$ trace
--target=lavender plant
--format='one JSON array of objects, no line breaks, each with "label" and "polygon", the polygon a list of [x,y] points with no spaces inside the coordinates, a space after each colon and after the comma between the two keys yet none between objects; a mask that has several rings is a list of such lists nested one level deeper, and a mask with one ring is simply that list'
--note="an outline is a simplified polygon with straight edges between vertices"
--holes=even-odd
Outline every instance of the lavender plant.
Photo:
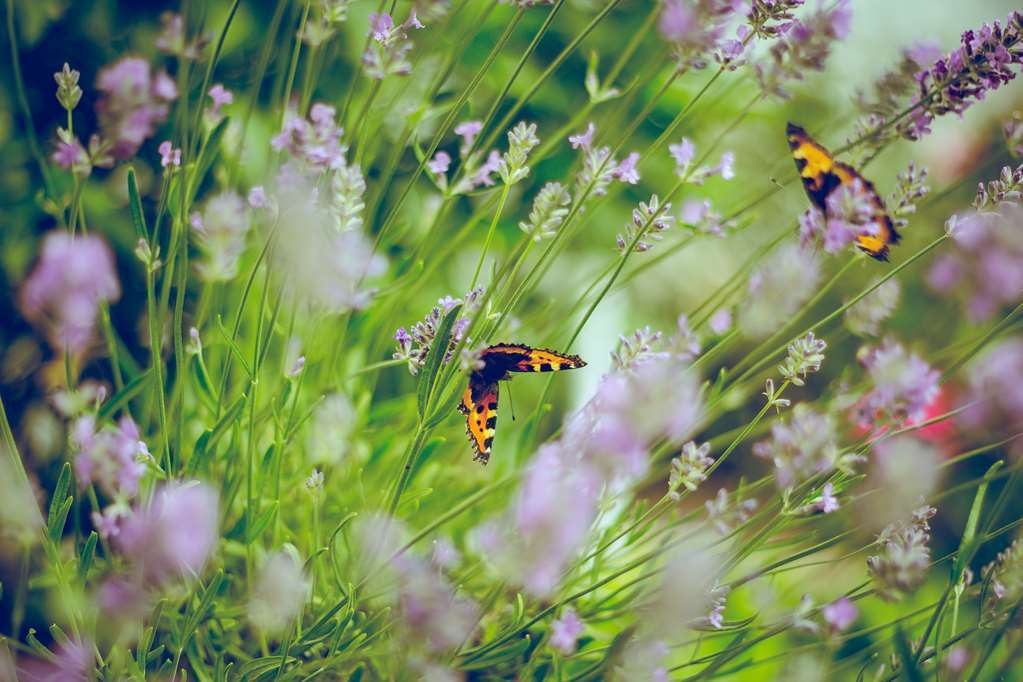
[{"label": "lavender plant", "polygon": [[[1015,679],[1023,674],[1019,527],[1023,414],[1023,175],[1016,75],[1023,60],[1023,14],[983,25],[995,2],[972,3],[957,15],[975,22],[954,45],[919,44],[906,34],[893,63],[879,62],[871,31],[885,12],[919,13],[915,6],[788,0],[417,2],[373,5],[347,0],[248,2],[183,3],[157,17],[145,4],[73,3],[56,9],[8,1],[1,185],[7,210],[0,253],[0,680],[406,680]],[[474,393],[468,378],[486,371],[483,353],[505,343],[583,355],[586,367]],[[792,118],[835,151],[836,185],[814,209],[799,188],[784,130]],[[882,210],[903,238],[881,263],[851,248],[877,233]],[[478,404],[493,458],[481,468],[463,431]],[[835,55],[876,78],[857,92]],[[543,356],[533,370],[558,370]]]}]

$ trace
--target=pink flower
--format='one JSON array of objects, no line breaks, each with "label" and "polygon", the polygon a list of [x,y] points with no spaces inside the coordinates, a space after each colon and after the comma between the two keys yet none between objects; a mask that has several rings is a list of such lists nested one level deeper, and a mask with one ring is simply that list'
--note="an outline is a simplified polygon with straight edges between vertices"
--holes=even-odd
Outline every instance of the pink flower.
[{"label": "pink flower", "polygon": [[669,145],[669,152],[675,161],[676,165],[679,169],[686,167],[692,162],[695,156],[695,147],[690,139],[685,137],[677,144]]},{"label": "pink flower", "polygon": [[573,609],[566,608],[559,619],[551,622],[550,645],[565,655],[569,655],[575,651],[579,637],[584,630],[583,624]]},{"label": "pink flower", "polygon": [[126,159],[134,156],[143,142],[154,134],[157,126],[165,120],[169,111],[169,103],[178,97],[175,82],[163,70],[152,76],[149,62],[137,57],[126,57],[99,72],[97,87],[103,94],[96,107],[103,133],[103,138],[111,142],[111,152],[116,159]]},{"label": "pink flower", "polygon": [[171,142],[169,140],[162,142],[157,149],[161,156],[161,166],[165,168],[169,166],[179,167],[181,163],[181,149],[173,147]]},{"label": "pink flower", "polygon": [[344,131],[336,124],[334,108],[317,102],[311,109],[309,120],[293,115],[286,120],[281,132],[270,141],[274,150],[287,150],[294,158],[302,160],[316,168],[337,170],[347,168],[347,146],[340,142]]},{"label": "pink flower", "polygon": [[122,524],[114,545],[118,550],[137,564],[148,583],[163,584],[174,578],[194,576],[202,570],[219,537],[218,493],[208,485],[194,481],[186,483],[169,483],[158,490],[149,508],[138,508]]},{"label": "pink flower", "polygon": [[590,122],[584,132],[573,135],[568,138],[570,144],[573,149],[582,149],[587,150],[591,147],[596,128],[594,123]]},{"label": "pink flower", "polygon": [[207,93],[213,103],[208,109],[209,115],[214,118],[220,118],[222,107],[233,102],[233,93],[227,89],[221,84],[214,84]]},{"label": "pink flower", "polygon": [[858,422],[865,428],[875,428],[887,422],[903,423],[909,420],[918,420],[928,405],[937,397],[940,374],[915,353],[910,353],[900,344],[891,340],[886,340],[877,347],[861,349],[858,355],[870,377],[873,387],[861,400],[857,410]]},{"label": "pink flower", "polygon": [[253,208],[266,208],[268,205],[268,199],[265,190],[262,186],[255,186],[250,191],[248,195],[248,203]]},{"label": "pink flower", "polygon": [[44,327],[47,331],[51,345],[58,352],[66,350],[75,355],[83,354],[93,340],[96,320],[100,304],[118,300],[121,292],[114,266],[113,256],[103,240],[93,235],[73,237],[63,232],[55,231],[45,236],[39,261],[22,286],[19,301],[21,311],[27,319]]},{"label": "pink flower", "polygon": [[724,180],[730,180],[735,177],[734,166],[734,153],[729,151],[722,154],[717,171]]},{"label": "pink flower", "polygon": [[72,138],[71,142],[58,141],[56,150],[51,157],[53,161],[66,170],[74,170],[79,167],[83,166],[89,162],[88,154],[77,138]]},{"label": "pink flower", "polygon": [[427,168],[433,173],[437,175],[443,175],[448,171],[451,160],[450,155],[443,151],[439,151],[435,155],[432,160],[427,163]]},{"label": "pink flower", "polygon": [[463,155],[471,148],[475,139],[482,130],[483,126],[482,122],[477,120],[465,121],[457,125],[454,129],[455,134],[463,138],[461,147]]},{"label": "pink flower", "polygon": [[855,621],[859,614],[858,609],[853,602],[846,597],[842,597],[836,601],[824,606],[822,610],[823,616],[833,632],[843,632],[849,628]]},{"label": "pink flower", "polygon": [[730,329],[732,325],[732,315],[729,309],[718,309],[709,320],[708,325],[713,332],[718,335],[722,335]]},{"label": "pink flower", "polygon": [[70,640],[66,643],[57,645],[54,658],[48,660],[32,658],[20,663],[17,670],[18,675],[17,679],[21,682],[85,682],[92,678],[94,659],[93,647],[90,643],[77,640]]},{"label": "pink flower", "polygon": [[632,152],[612,170],[612,176],[622,182],[630,184],[636,184],[641,179],[637,169],[637,165],[640,156],[638,152]]},{"label": "pink flower", "polygon": [[380,43],[384,42],[389,36],[394,26],[393,18],[388,13],[370,13],[369,18],[370,29],[369,33],[372,39]]}]

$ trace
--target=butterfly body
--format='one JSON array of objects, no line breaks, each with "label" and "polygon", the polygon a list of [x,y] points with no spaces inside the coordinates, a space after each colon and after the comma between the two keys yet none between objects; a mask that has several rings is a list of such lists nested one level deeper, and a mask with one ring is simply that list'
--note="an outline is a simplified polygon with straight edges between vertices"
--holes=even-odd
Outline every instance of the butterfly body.
[{"label": "butterfly body", "polygon": [[479,357],[483,365],[473,372],[458,408],[466,417],[466,431],[475,454],[474,459],[484,464],[488,462],[496,429],[499,388],[499,381],[510,379],[513,372],[544,372],[583,367],[587,364],[578,356],[568,355],[545,349],[536,349],[522,344],[500,343],[484,349]]},{"label": "butterfly body", "polygon": [[856,236],[856,246],[877,260],[888,261],[889,246],[899,243],[900,237],[888,215],[883,201],[871,182],[849,165],[836,160],[828,150],[818,143],[800,126],[788,123],[786,132],[790,149],[805,190],[812,203],[827,217],[828,211],[827,198],[842,186],[859,195],[872,207],[872,221],[875,226],[875,234],[862,233]]}]

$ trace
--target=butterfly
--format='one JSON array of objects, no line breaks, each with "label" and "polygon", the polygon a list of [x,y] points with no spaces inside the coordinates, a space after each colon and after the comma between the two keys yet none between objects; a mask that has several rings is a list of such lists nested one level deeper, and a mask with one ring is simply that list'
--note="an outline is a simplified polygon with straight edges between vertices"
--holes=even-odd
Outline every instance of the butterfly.
[{"label": "butterfly", "polygon": [[500,343],[485,348],[479,357],[483,367],[473,371],[459,406],[459,411],[466,415],[466,431],[475,454],[474,459],[484,465],[489,461],[497,420],[499,381],[510,379],[511,372],[551,372],[584,367],[587,363],[578,356],[564,354],[544,349],[535,349],[524,344]]},{"label": "butterfly", "polygon": [[875,234],[859,234],[856,238],[857,247],[877,260],[888,261],[889,246],[899,243],[900,237],[886,211],[884,203],[872,184],[849,165],[835,160],[831,153],[818,143],[801,127],[788,122],[786,131],[789,145],[804,187],[812,203],[827,216],[827,196],[840,187],[845,186],[848,191],[862,192],[866,194],[868,204],[874,209],[872,220],[878,226]]}]

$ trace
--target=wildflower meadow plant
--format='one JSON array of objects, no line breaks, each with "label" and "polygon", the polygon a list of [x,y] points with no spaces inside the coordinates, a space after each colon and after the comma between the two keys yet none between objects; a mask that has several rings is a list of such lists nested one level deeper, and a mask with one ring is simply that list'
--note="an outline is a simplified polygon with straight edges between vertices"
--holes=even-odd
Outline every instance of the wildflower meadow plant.
[{"label": "wildflower meadow plant", "polygon": [[1005,3],[755,0],[408,2],[214,0],[163,7],[124,2],[6,3],[3,84],[0,271],[0,680],[998,680],[1023,678],[1023,557],[1019,495],[1023,481],[1023,89],[1023,14],[995,19]]}]

